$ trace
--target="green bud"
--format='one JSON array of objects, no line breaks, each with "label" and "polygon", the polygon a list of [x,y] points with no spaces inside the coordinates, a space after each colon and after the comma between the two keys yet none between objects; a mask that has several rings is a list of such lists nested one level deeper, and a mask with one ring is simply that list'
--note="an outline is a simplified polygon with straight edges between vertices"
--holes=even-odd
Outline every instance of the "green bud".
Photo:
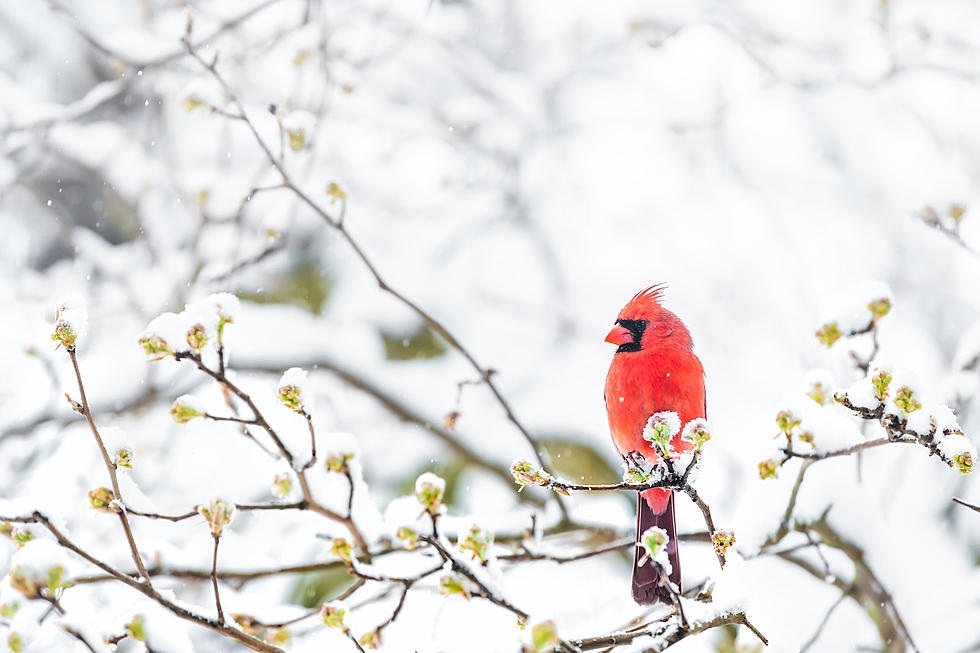
[{"label": "green bud", "polygon": [[419,537],[419,533],[412,529],[404,526],[397,529],[396,534],[396,538],[404,543],[407,549],[414,549],[417,545]]},{"label": "green bud", "polygon": [[170,412],[171,416],[176,423],[180,424],[184,424],[196,418],[204,416],[204,413],[183,402],[179,398],[173,402]]},{"label": "green bud", "polygon": [[872,322],[875,322],[889,313],[891,309],[891,301],[887,298],[881,298],[870,302],[867,306],[872,315]]},{"label": "green bud", "polygon": [[331,553],[342,559],[346,564],[351,564],[353,560],[353,546],[345,538],[333,538],[330,549]]},{"label": "green bud", "polygon": [[199,322],[190,327],[186,336],[186,340],[191,349],[198,353],[208,340],[205,328]]},{"label": "green bud", "polygon": [[361,636],[359,639],[361,646],[367,649],[374,650],[381,648],[382,643],[380,635],[377,631],[369,631]]},{"label": "green bud", "polygon": [[888,395],[889,384],[892,380],[892,376],[887,372],[883,370],[878,370],[872,377],[871,382],[874,387],[876,396],[879,402],[883,402]]},{"label": "green bud", "polygon": [[15,615],[20,606],[19,602],[15,601],[10,601],[10,602],[0,605],[0,616],[5,618],[10,619]]},{"label": "green bud", "polygon": [[786,410],[783,410],[778,412],[775,419],[777,425],[781,432],[787,436],[789,436],[793,428],[801,424],[801,419],[797,417],[790,411]]},{"label": "green bud", "polygon": [[837,322],[830,322],[820,327],[815,334],[819,342],[828,347],[832,346],[836,341],[840,339],[843,335],[839,329]]},{"label": "green bud", "polygon": [[550,479],[541,469],[525,459],[519,459],[514,462],[511,467],[511,472],[517,484],[523,486],[545,486],[549,483]]},{"label": "green bud", "polygon": [[346,453],[342,454],[329,456],[326,461],[326,467],[329,472],[344,473],[349,471],[348,463],[355,457],[355,453]]},{"label": "green bud", "polygon": [[98,511],[108,513],[119,513],[121,509],[115,501],[116,497],[111,489],[104,487],[99,487],[88,492],[91,507]]},{"label": "green bud", "polygon": [[963,452],[953,456],[955,467],[959,472],[965,474],[972,472],[974,464],[972,456],[970,452]]},{"label": "green bud", "polygon": [[127,635],[138,641],[145,642],[146,640],[145,630],[142,615],[136,615],[125,627]]},{"label": "green bud", "polygon": [[230,523],[234,513],[234,505],[221,499],[214,499],[207,505],[198,506],[198,511],[205,519],[214,537],[220,537],[224,528]]},{"label": "green bud", "polygon": [[134,453],[131,449],[125,448],[118,448],[115,454],[115,467],[132,470],[132,468],[134,457]]},{"label": "green bud", "polygon": [[173,351],[169,347],[164,339],[156,335],[147,335],[140,338],[138,342],[143,349],[146,355],[153,357],[151,361],[159,360],[167,356],[173,355]]},{"label": "green bud", "polygon": [[778,478],[777,469],[777,465],[775,461],[771,459],[767,459],[758,464],[759,476],[762,480]]},{"label": "green bud", "polygon": [[915,399],[913,390],[907,386],[903,385],[896,392],[894,400],[896,406],[906,415],[907,415],[921,408],[921,402]]},{"label": "green bud", "polygon": [[549,620],[544,622],[537,624],[532,627],[532,643],[535,653],[543,653],[552,651],[557,647],[559,640],[556,628],[553,621]]},{"label": "green bud", "polygon": [[7,644],[10,650],[14,653],[21,653],[24,649],[24,643],[19,633],[15,632],[11,632],[8,636],[7,640]]},{"label": "green bud", "polygon": [[291,410],[298,412],[302,410],[301,389],[293,385],[286,385],[278,388],[278,398],[285,406]]},{"label": "green bud", "polygon": [[73,349],[77,338],[77,334],[70,323],[60,320],[56,322],[51,339],[62,344],[68,349]]},{"label": "green bud", "polygon": [[439,583],[439,588],[440,594],[447,596],[455,594],[459,594],[468,600],[471,598],[471,592],[468,587],[468,581],[458,574],[452,573],[441,577]]},{"label": "green bud", "polygon": [[460,540],[458,545],[461,550],[468,551],[472,554],[472,559],[479,559],[481,564],[486,562],[488,558],[489,550],[494,538],[492,533],[487,533],[474,524],[470,528],[462,539]]},{"label": "green bud", "polygon": [[345,630],[344,619],[346,612],[346,608],[339,600],[321,605],[320,614],[324,624],[331,628]]}]

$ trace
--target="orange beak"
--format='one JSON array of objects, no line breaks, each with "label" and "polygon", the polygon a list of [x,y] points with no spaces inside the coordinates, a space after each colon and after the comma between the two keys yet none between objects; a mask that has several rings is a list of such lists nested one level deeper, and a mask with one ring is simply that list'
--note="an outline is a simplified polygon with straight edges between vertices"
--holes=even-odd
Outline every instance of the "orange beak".
[{"label": "orange beak", "polygon": [[617,325],[606,335],[605,342],[617,345],[617,346],[633,342],[633,335],[627,328]]}]

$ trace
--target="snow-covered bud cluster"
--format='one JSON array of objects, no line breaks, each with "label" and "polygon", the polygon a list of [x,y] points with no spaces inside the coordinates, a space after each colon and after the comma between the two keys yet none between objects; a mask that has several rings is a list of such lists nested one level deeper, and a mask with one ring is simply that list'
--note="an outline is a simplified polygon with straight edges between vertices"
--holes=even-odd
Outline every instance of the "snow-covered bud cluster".
[{"label": "snow-covered bud cluster", "polygon": [[352,564],[354,549],[350,542],[344,538],[332,538],[330,546],[330,552],[341,559],[348,564]]},{"label": "snow-covered bud cluster", "polygon": [[309,385],[307,372],[297,367],[291,367],[283,374],[279,382],[277,392],[278,398],[283,405],[291,410],[309,415],[313,408],[313,393]]},{"label": "snow-covered bud cluster", "polygon": [[442,576],[439,580],[439,593],[448,596],[455,594],[459,594],[468,600],[473,595],[474,589],[472,582],[467,578],[461,574],[453,572]]},{"label": "snow-covered bud cluster", "polygon": [[54,596],[56,591],[67,586],[69,582],[67,575],[68,561],[66,551],[50,539],[38,539],[19,549],[10,560],[9,582],[12,587],[29,599],[41,598],[41,592],[46,589],[49,596]]},{"label": "snow-covered bud cluster", "polygon": [[778,478],[777,470],[778,466],[776,462],[772,459],[767,459],[758,464],[759,477],[763,480],[770,479],[774,479]]},{"label": "snow-covered bud cluster", "polygon": [[208,336],[204,326],[199,323],[195,323],[190,326],[186,334],[186,340],[188,345],[194,353],[199,353],[200,351],[208,341]]},{"label": "snow-covered bud cluster", "polygon": [[716,529],[712,535],[712,543],[716,552],[724,555],[730,547],[734,545],[735,541],[735,535],[733,531],[721,529]]},{"label": "snow-covered bud cluster", "polygon": [[315,126],[315,119],[313,115],[305,111],[292,111],[282,118],[282,126],[287,136],[290,149],[297,152],[307,148],[309,140]]},{"label": "snow-covered bud cluster", "polygon": [[708,442],[711,438],[710,432],[707,421],[703,418],[696,418],[688,422],[685,426],[682,433],[682,439],[694,445],[695,452],[701,452],[703,445]]},{"label": "snow-covered bud cluster", "polygon": [[493,533],[481,529],[480,526],[474,523],[468,528],[461,528],[458,534],[458,546],[460,550],[472,553],[472,559],[478,559],[481,564],[486,563],[489,557],[490,548],[494,539]]},{"label": "snow-covered bud cluster", "polygon": [[915,391],[906,385],[902,385],[897,389],[893,400],[895,405],[902,413],[906,418],[911,413],[921,408],[922,406],[921,402],[915,398]]},{"label": "snow-covered bud cluster", "polygon": [[337,201],[344,201],[347,197],[346,192],[335,182],[330,182],[325,193],[331,198],[331,204]]},{"label": "snow-covered bud cluster", "polygon": [[73,300],[64,302],[57,308],[54,330],[50,338],[70,350],[74,349],[79,338],[83,336],[87,327],[87,310],[83,303]]},{"label": "snow-covered bud cluster", "polygon": [[375,650],[380,648],[382,644],[380,634],[377,630],[364,633],[358,640],[360,645],[366,649]]},{"label": "snow-covered bud cluster", "polygon": [[396,538],[403,543],[406,548],[410,550],[415,549],[417,545],[419,537],[419,533],[411,528],[404,526],[397,528],[396,534]]},{"label": "snow-covered bud cluster", "polygon": [[346,605],[340,601],[332,601],[322,605],[320,609],[320,616],[324,624],[329,627],[343,630],[347,628],[344,623],[344,619],[347,612]]},{"label": "snow-covered bud cluster", "polygon": [[135,455],[132,449],[127,447],[118,447],[114,454],[114,465],[119,468],[131,470],[132,468]]},{"label": "snow-covered bud cluster", "polygon": [[549,483],[551,479],[542,469],[526,459],[517,459],[512,463],[511,472],[517,484],[522,485],[521,490],[525,486],[545,486]]},{"label": "snow-covered bud cluster", "polygon": [[809,371],[804,382],[804,393],[819,405],[826,405],[832,402],[834,397],[833,386],[833,379],[828,371],[820,369]]},{"label": "snow-covered bud cluster", "polygon": [[653,414],[648,420],[642,432],[643,439],[659,450],[660,455],[664,458],[668,458],[672,451],[670,441],[681,429],[681,422],[676,412],[668,411],[664,411]]},{"label": "snow-covered bud cluster", "polygon": [[91,507],[101,512],[112,513],[119,513],[121,509],[112,490],[105,487],[99,487],[88,492]]},{"label": "snow-covered bud cluster", "polygon": [[944,434],[937,444],[937,448],[940,455],[949,465],[964,474],[972,472],[977,458],[977,450],[970,440],[961,431],[955,431]]},{"label": "snow-covered bud cluster", "polygon": [[209,296],[203,300],[187,304],[181,313],[164,313],[151,320],[138,342],[152,362],[179,353],[190,352],[200,354],[205,345],[215,339],[220,344],[224,326],[233,321],[239,309],[239,302],[237,298],[227,293],[217,293]]},{"label": "snow-covered bud cluster", "polygon": [[828,347],[832,346],[836,341],[840,339],[843,335],[840,330],[837,322],[830,322],[822,325],[814,334],[820,343]]},{"label": "snow-covered bud cluster", "polygon": [[209,527],[214,537],[220,537],[224,528],[231,523],[235,508],[234,504],[225,501],[221,499],[214,499],[207,505],[198,506],[198,512],[203,516]]},{"label": "snow-covered bud cluster", "polygon": [[789,437],[794,427],[801,425],[801,419],[793,414],[793,412],[788,410],[782,410],[777,413],[775,420],[777,425],[781,433]]},{"label": "snow-covered bud cluster", "polygon": [[4,522],[0,522],[0,534],[9,538],[20,548],[25,544],[33,540],[35,536],[31,531],[25,528]]},{"label": "snow-covered bud cluster", "polygon": [[355,453],[338,453],[329,455],[326,461],[326,467],[328,472],[345,473],[349,471],[348,463],[355,458]]},{"label": "snow-covered bud cluster", "polygon": [[555,624],[551,619],[534,625],[531,630],[531,640],[534,653],[543,653],[555,650],[559,643],[559,639]]},{"label": "snow-covered bud cluster", "polygon": [[283,472],[276,475],[274,478],[271,491],[274,497],[278,499],[284,499],[288,497],[292,490],[293,482],[291,474],[287,472]]},{"label": "snow-covered bud cluster", "polygon": [[172,405],[170,412],[171,416],[176,423],[180,424],[184,424],[196,418],[204,416],[206,412],[203,400],[192,395],[185,394],[177,398]]},{"label": "snow-covered bud cluster", "polygon": [[429,471],[419,476],[415,484],[414,496],[427,512],[431,515],[435,515],[440,514],[443,510],[442,502],[445,489],[445,480]]}]

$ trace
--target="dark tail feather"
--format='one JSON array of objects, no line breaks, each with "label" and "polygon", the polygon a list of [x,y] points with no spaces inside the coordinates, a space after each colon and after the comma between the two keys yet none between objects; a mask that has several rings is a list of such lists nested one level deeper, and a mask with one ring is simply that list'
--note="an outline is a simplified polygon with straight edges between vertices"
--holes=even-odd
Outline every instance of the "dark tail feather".
[{"label": "dark tail feather", "polygon": [[[655,514],[642,496],[638,496],[637,532],[636,537],[637,542],[644,531],[651,527],[656,526],[665,530],[669,537],[667,551],[672,570],[669,578],[679,589],[681,585],[681,572],[677,546],[674,504],[674,493],[671,491],[665,512],[659,515]],[[632,584],[632,592],[634,600],[641,605],[660,603],[673,604],[672,596],[667,588],[659,585],[659,573],[656,567],[649,561],[642,566],[638,564],[643,555],[643,551],[637,547],[634,556]]]}]

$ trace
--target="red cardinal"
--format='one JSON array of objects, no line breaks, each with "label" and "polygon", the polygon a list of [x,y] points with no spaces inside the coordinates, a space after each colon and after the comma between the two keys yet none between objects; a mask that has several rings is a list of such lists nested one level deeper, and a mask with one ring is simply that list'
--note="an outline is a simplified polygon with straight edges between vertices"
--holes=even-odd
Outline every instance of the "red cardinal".
[{"label": "red cardinal", "polygon": [[[663,411],[674,411],[679,417],[682,425],[693,419],[706,416],[704,373],[701,363],[692,350],[693,344],[688,330],[677,316],[660,305],[664,285],[657,285],[641,291],[623,308],[605,341],[618,346],[607,375],[604,396],[612,439],[620,454],[624,456],[636,450],[652,463],[657,463],[658,453],[641,435],[650,415]],[[677,547],[673,490],[652,489],[641,493],[638,503],[637,537],[653,525],[663,528],[670,538],[667,549],[672,569],[670,578],[679,588],[681,583],[680,566]],[[658,573],[652,564],[638,565],[642,553],[638,547],[634,559],[632,586],[633,599],[643,605],[659,602],[672,603],[670,592],[658,583]],[[679,433],[671,441],[676,451],[684,451],[692,447]]]}]

